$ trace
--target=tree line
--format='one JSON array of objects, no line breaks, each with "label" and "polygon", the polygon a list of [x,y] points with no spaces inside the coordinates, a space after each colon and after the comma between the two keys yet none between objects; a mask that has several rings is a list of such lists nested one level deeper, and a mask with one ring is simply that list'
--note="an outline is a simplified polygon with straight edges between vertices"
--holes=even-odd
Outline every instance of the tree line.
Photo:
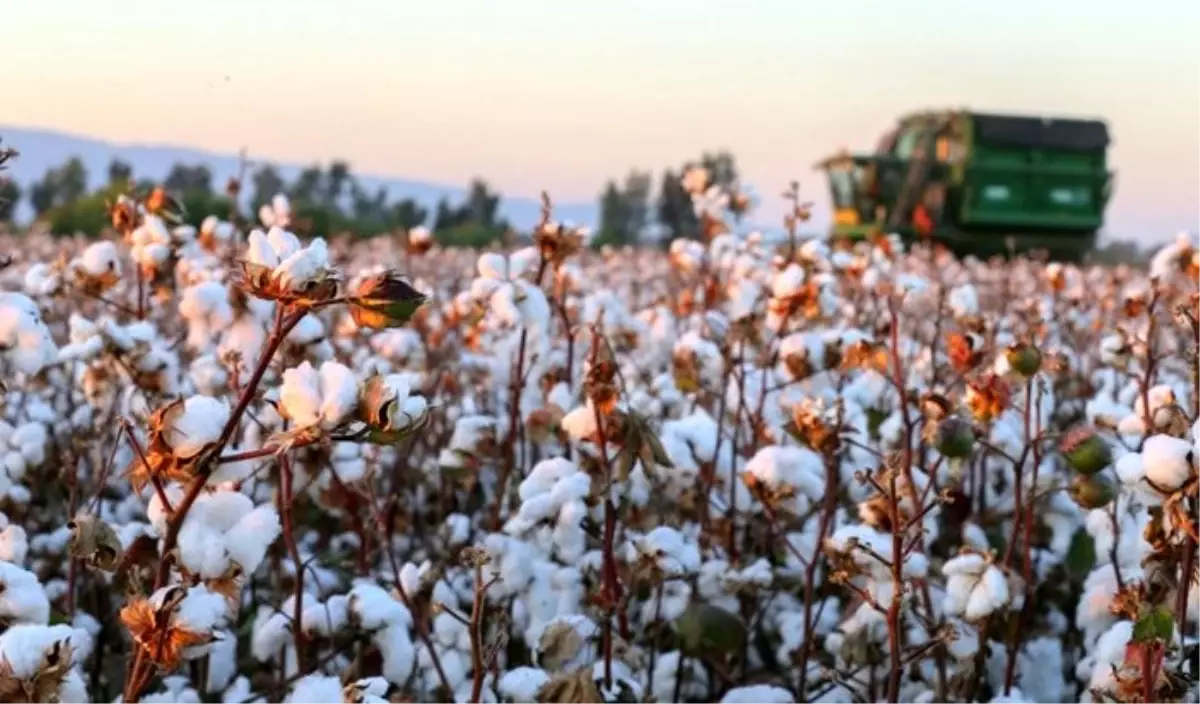
[{"label": "tree line", "polygon": [[[473,180],[460,204],[441,199],[432,210],[411,198],[390,199],[386,188],[366,189],[344,159],[306,167],[289,183],[273,164],[262,164],[249,171],[233,191],[228,184],[218,185],[208,165],[175,163],[162,182],[136,177],[130,164],[114,158],[95,185],[82,159],[75,157],[49,169],[26,189],[11,179],[0,179],[0,223],[11,222],[22,199],[27,201],[39,221],[46,222],[54,233],[99,233],[107,223],[107,205],[124,192],[144,193],[161,184],[182,203],[189,223],[197,225],[210,214],[228,219],[234,211],[234,198],[241,189],[249,189],[251,214],[279,192],[288,195],[298,227],[320,233],[351,232],[366,235],[427,225],[443,243],[480,246],[504,237],[510,226],[499,214],[501,195],[482,179]],[[699,235],[699,220],[682,185],[683,174],[695,164],[708,168],[713,184],[730,185],[738,180],[738,169],[733,155],[721,150],[663,171],[656,191],[652,172],[634,169],[620,179],[609,179],[599,196],[599,222],[594,242],[618,245],[658,242]]]}]

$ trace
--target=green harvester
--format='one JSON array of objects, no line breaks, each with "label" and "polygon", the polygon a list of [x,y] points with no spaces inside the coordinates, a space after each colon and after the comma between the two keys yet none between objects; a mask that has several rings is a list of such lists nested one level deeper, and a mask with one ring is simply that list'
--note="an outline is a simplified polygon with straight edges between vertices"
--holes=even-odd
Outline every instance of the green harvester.
[{"label": "green harvester", "polygon": [[1110,141],[1107,125],[1102,121],[987,114],[965,111],[947,111],[910,114],[882,139],[874,155],[842,152],[817,165],[828,173],[834,208],[833,237],[858,239],[879,231],[899,233],[907,241],[928,237],[961,254],[983,256],[1040,250],[1057,259],[1079,259],[1094,247],[1112,189],[1113,175],[1107,168],[1107,152]]}]

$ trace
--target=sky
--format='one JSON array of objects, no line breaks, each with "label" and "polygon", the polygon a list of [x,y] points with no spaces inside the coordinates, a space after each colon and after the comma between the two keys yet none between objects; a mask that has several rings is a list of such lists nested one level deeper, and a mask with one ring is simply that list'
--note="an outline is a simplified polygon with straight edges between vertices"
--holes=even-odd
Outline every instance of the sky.
[{"label": "sky", "polygon": [[564,202],[594,199],[606,181],[636,167],[660,172],[716,147],[731,150],[770,218],[783,211],[777,194],[794,178],[812,200],[825,201],[827,186],[812,164],[842,147],[869,151],[897,116],[914,110],[939,107],[1106,119],[1114,139],[1109,158],[1118,180],[1108,220],[1113,236],[1153,241],[1196,226],[1200,179],[1200,4],[1192,0],[1007,0],[882,2],[877,0],[570,0],[230,0],[100,3],[89,0],[0,0],[4,16],[0,124],[56,129],[124,142],[183,145],[294,162],[347,158],[359,172],[460,183],[481,175],[503,192],[533,195],[544,189]]}]

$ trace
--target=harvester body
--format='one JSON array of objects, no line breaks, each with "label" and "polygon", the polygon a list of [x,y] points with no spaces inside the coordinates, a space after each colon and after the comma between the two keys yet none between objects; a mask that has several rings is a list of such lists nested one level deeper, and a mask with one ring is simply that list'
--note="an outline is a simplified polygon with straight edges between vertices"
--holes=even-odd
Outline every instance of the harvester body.
[{"label": "harvester body", "polygon": [[1110,197],[1113,178],[1107,167],[1109,135],[1106,123],[1091,120],[1057,119],[962,112],[918,113],[905,118],[883,138],[874,154],[839,153],[818,165],[828,173],[834,205],[833,236],[859,238],[879,231],[896,232],[906,239],[931,238],[961,253],[985,255],[1017,251],[1044,250],[1059,258],[1079,258],[1093,248]]}]

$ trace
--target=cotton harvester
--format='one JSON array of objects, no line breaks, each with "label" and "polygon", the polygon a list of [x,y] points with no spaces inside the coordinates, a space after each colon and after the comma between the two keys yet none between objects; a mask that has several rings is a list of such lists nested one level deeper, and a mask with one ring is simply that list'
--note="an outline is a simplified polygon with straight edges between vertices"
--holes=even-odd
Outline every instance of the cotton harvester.
[{"label": "cotton harvester", "polygon": [[1114,175],[1107,170],[1108,128],[1104,122],[948,111],[919,113],[905,117],[881,141],[875,154],[840,153],[817,165],[828,173],[834,209],[833,237],[860,238],[879,231],[898,233],[907,240],[929,238],[959,253],[983,256],[1012,251],[1044,250],[1056,258],[1078,259],[1093,248],[1111,192]]}]

